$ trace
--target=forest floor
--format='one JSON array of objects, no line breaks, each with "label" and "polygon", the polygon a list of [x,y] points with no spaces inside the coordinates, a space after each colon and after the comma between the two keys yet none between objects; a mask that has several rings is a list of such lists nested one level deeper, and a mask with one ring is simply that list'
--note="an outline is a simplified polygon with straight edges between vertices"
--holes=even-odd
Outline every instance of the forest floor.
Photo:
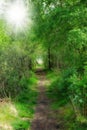
[{"label": "forest floor", "polygon": [[76,117],[73,110],[72,106],[70,102],[66,102],[65,97],[61,97],[61,92],[59,92],[55,86],[58,85],[55,83],[59,81],[57,80],[56,82],[57,77],[58,77],[54,72],[50,72],[46,71],[38,70],[35,75],[33,75],[27,84],[28,88],[27,91],[23,91],[20,96],[16,98],[21,100],[12,100],[6,99],[0,100],[0,130],[42,130],[87,130],[87,124],[81,124],[77,122]]},{"label": "forest floor", "polygon": [[54,112],[56,111],[51,110],[50,107],[51,101],[48,97],[46,93],[47,89],[47,84],[50,84],[49,80],[46,79],[46,73],[43,71],[40,70],[36,73],[39,80],[37,90],[38,88],[39,96],[38,94],[37,106],[36,106],[34,118],[32,122],[31,129],[32,130],[64,130],[63,125],[63,123],[61,126],[61,121],[55,118],[55,114],[59,114]]}]

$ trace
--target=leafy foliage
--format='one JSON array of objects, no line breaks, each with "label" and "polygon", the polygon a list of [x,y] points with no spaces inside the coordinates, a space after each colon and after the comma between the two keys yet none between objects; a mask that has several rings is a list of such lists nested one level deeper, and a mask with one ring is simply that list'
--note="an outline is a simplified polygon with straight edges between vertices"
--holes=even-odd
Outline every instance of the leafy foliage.
[{"label": "leafy foliage", "polygon": [[[32,80],[30,81],[31,75],[32,77],[31,71],[35,65],[35,61],[39,54],[42,56],[44,60],[45,67],[51,70],[60,70],[60,76],[57,75],[57,77],[50,87],[50,91],[53,92],[56,97],[62,97],[61,101],[65,102],[69,102],[70,101],[73,107],[74,112],[77,118],[80,117],[87,117],[87,80],[87,5],[87,1],[85,0],[48,0],[30,0],[34,8],[34,16],[32,16],[33,22],[33,26],[25,32],[15,35],[10,28],[7,27],[5,21],[0,19],[0,98],[6,97],[10,97],[14,98],[18,95],[18,100],[23,103],[30,99],[25,93],[29,91],[28,95],[32,96],[30,89],[26,87],[27,83],[32,84]],[[67,101],[64,100],[65,97]]]}]

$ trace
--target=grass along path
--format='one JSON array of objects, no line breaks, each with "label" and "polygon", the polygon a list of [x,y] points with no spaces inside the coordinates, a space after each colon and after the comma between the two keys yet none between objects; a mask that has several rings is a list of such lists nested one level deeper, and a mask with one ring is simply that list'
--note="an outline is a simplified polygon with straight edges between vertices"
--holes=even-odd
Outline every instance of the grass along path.
[{"label": "grass along path", "polygon": [[16,99],[8,100],[10,99],[2,99],[0,102],[0,130],[30,130],[31,122],[34,115],[34,109],[36,104],[37,96],[37,92],[36,88],[37,84],[37,79],[35,75],[33,73],[32,76],[27,82],[25,79],[25,84],[23,80],[23,86],[25,86],[25,87],[22,92],[18,95],[17,95]]}]

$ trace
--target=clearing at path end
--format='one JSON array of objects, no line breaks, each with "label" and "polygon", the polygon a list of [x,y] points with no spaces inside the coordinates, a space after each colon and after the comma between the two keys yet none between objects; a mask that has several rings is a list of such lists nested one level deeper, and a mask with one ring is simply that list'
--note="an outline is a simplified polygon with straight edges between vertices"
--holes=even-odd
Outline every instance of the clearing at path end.
[{"label": "clearing at path end", "polygon": [[50,101],[47,96],[46,93],[46,85],[48,81],[47,81],[45,76],[45,72],[41,71],[38,71],[37,73],[38,79],[39,77],[38,90],[39,94],[37,104],[36,110],[34,118],[32,122],[31,130],[63,130],[56,120],[54,116],[53,117],[53,113],[51,109],[50,111]]}]

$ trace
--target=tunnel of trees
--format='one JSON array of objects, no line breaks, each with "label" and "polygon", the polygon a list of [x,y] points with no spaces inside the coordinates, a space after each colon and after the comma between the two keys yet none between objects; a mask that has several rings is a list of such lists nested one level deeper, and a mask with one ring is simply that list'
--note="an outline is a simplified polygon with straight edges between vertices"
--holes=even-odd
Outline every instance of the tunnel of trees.
[{"label": "tunnel of trees", "polygon": [[[60,94],[61,97],[71,103],[74,112],[79,123],[83,123],[87,127],[87,0],[25,0],[25,5],[27,6],[30,16],[28,16],[31,21],[27,26],[26,29],[20,30],[20,31],[15,29],[15,25],[11,27],[12,25],[8,23],[2,13],[0,15],[0,99],[3,100],[3,98],[8,98],[19,101],[21,93],[28,91],[27,84],[29,83],[32,76],[37,68],[38,64],[37,62],[43,62],[42,69],[49,71],[54,71],[56,74],[56,82],[53,86],[49,91],[54,91],[51,93],[58,95]],[[0,11],[1,13],[1,6]],[[10,1],[12,0],[7,0]]]}]

